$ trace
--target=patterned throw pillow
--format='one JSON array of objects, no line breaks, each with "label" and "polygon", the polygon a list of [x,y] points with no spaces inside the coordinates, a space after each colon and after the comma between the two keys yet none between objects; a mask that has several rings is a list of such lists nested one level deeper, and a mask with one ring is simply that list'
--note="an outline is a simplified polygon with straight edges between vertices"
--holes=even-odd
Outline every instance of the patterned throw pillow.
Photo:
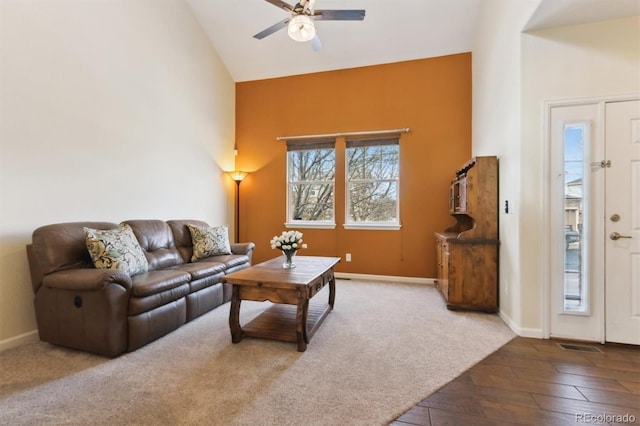
[{"label": "patterned throw pillow", "polygon": [[200,259],[212,256],[219,255],[231,254],[231,250],[228,235],[228,229],[226,226],[212,227],[205,227],[189,224],[188,227],[191,234],[193,246],[193,253],[191,261],[194,262]]},{"label": "patterned throw pillow", "polygon": [[148,271],[148,263],[143,251],[136,238],[130,226],[126,224],[121,224],[118,229],[106,230],[98,230],[85,227],[84,229],[86,240],[86,245],[92,259],[94,266],[99,269],[116,269],[124,271],[131,275],[142,273]]}]

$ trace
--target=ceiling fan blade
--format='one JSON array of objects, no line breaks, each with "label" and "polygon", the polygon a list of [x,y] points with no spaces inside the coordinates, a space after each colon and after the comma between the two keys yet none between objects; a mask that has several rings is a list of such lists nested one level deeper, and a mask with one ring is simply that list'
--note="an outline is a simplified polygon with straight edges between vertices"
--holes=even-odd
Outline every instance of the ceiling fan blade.
[{"label": "ceiling fan blade", "polygon": [[286,28],[291,18],[287,18],[275,24],[256,34],[253,37],[259,40],[260,40],[273,33],[281,29]]},{"label": "ceiling fan blade", "polygon": [[315,10],[313,17],[316,20],[348,20],[352,21],[363,20],[365,16],[365,10]]},{"label": "ceiling fan blade", "polygon": [[294,7],[283,1],[279,0],[264,0],[266,1],[271,4],[272,4],[277,7],[282,8],[290,12],[293,12]]},{"label": "ceiling fan blade", "polygon": [[316,32],[316,34],[313,39],[310,40],[311,46],[314,52],[315,51],[316,52],[321,50],[323,46],[321,41]]}]

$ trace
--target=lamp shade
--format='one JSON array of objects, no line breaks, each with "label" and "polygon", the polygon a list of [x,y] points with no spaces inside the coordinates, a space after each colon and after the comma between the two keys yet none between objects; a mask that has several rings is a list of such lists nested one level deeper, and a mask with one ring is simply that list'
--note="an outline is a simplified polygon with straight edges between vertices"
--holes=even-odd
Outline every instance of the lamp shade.
[{"label": "lamp shade", "polygon": [[297,15],[292,18],[288,25],[288,34],[293,40],[302,42],[312,40],[315,36],[316,32],[313,21],[309,16],[305,15]]},{"label": "lamp shade", "polygon": [[230,171],[232,172],[227,172],[231,177],[232,179],[238,183],[242,181],[248,174],[248,172],[240,171]]}]

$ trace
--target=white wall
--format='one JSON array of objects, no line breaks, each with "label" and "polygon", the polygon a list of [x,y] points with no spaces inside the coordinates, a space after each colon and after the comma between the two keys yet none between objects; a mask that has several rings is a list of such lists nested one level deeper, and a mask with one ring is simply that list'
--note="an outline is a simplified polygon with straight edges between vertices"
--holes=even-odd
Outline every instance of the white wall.
[{"label": "white wall", "polygon": [[233,184],[222,172],[233,168],[233,143],[235,136],[235,87],[233,81],[186,4],[179,0],[113,0],[106,2],[71,0],[0,1],[0,11],[0,349],[33,337],[36,327],[25,247],[35,227],[56,222],[84,220],[122,221],[128,219],[156,218],[160,219],[197,218],[216,225],[230,223]]},{"label": "white wall", "polygon": [[545,101],[610,96],[640,93],[640,16],[596,23],[545,30],[522,35],[522,159],[522,172],[520,231],[521,243],[522,327],[530,329],[540,329],[544,327],[543,292],[545,254],[543,250],[545,237],[543,227],[544,203],[543,194],[547,180],[544,171],[543,105]]},{"label": "white wall", "polygon": [[640,92],[640,17],[546,30],[525,34],[521,32],[540,0],[486,0],[473,51],[473,155],[498,155],[500,162],[500,208],[509,199],[513,214],[500,214],[500,314],[516,333],[526,336],[543,337],[546,319],[543,294],[545,257],[544,249],[544,170],[543,105],[544,101],[636,93]]},{"label": "white wall", "polygon": [[[518,334],[530,334],[522,328],[522,311],[523,297],[521,283],[521,264],[520,257],[522,242],[520,231],[520,215],[523,209],[520,197],[522,157],[520,141],[521,121],[521,30],[541,0],[526,0],[515,2],[511,0],[487,0],[484,5],[472,53],[473,81],[472,155],[497,155],[499,160],[500,254],[500,272],[499,299],[501,316]],[[504,213],[505,200],[509,202],[509,214]]]}]

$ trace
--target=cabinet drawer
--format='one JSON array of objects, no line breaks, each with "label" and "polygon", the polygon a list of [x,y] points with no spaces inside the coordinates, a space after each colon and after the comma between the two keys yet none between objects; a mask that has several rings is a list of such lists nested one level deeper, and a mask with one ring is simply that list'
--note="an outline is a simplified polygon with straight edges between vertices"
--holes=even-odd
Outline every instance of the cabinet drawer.
[{"label": "cabinet drawer", "polygon": [[333,273],[326,273],[317,279],[309,285],[309,298],[313,297],[316,294],[333,279]]}]

